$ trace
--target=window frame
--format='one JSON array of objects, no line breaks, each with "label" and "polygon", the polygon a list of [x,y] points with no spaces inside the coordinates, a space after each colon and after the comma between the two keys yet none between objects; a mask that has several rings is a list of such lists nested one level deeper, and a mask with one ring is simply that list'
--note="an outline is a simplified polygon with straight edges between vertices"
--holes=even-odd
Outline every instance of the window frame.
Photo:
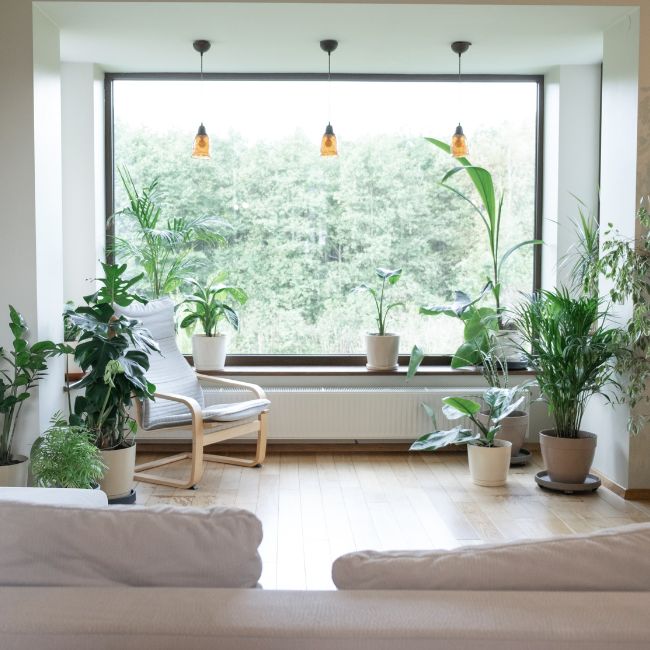
[{"label": "window frame", "polygon": [[[117,80],[201,80],[201,73],[116,73],[106,72],[104,76],[105,194],[106,244],[106,257],[109,262],[113,262],[113,255],[109,251],[114,235],[114,223],[111,217],[115,213],[114,196],[114,123],[113,82]],[[489,83],[535,83],[537,91],[536,101],[535,160],[534,238],[541,240],[543,228],[543,165],[544,135],[544,75],[486,74],[463,74],[462,81]],[[228,366],[246,367],[297,366],[313,367],[317,366],[356,367],[365,365],[366,359],[364,354],[291,355],[269,354],[228,354]],[[328,81],[327,73],[203,73],[203,80],[238,81]],[[458,82],[457,74],[381,74],[331,73],[332,81],[439,82]],[[541,289],[542,246],[535,246],[533,250],[533,292]],[[427,355],[423,361],[423,366],[450,366],[451,355]],[[399,365],[408,365],[408,355],[400,355]]]}]

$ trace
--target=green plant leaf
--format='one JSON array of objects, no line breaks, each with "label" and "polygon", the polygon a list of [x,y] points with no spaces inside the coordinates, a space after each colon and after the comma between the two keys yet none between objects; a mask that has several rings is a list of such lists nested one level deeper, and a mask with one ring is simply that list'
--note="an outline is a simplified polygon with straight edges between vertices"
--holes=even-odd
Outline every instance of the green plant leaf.
[{"label": "green plant leaf", "polygon": [[436,431],[423,435],[410,445],[410,451],[434,451],[450,445],[466,444],[476,440],[481,436],[478,432],[474,432],[461,426],[458,426],[446,431]]},{"label": "green plant leaf", "polygon": [[416,344],[412,349],[409,361],[409,365],[407,373],[407,379],[412,378],[416,373],[418,369],[425,357],[424,351],[419,347]]},{"label": "green plant leaf", "polygon": [[444,404],[443,411],[446,417],[451,420],[463,417],[470,417],[475,415],[480,412],[481,406],[478,402],[469,399],[457,397],[446,397],[442,400]]}]

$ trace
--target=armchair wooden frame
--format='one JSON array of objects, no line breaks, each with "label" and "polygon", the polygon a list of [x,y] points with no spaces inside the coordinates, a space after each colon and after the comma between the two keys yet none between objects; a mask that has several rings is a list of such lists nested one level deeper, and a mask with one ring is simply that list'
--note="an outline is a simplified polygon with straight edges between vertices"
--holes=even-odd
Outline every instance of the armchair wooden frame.
[{"label": "armchair wooden frame", "polygon": [[[260,467],[265,459],[267,438],[268,419],[268,410],[262,412],[255,420],[233,425],[225,429],[209,430],[225,423],[204,421],[201,407],[195,399],[181,395],[171,393],[155,392],[155,399],[171,400],[186,405],[191,414],[192,447],[190,452],[185,452],[135,466],[135,480],[177,488],[191,489],[201,480],[204,469],[204,461],[230,464],[247,467]],[[205,446],[251,433],[257,433],[256,453],[253,459],[247,459],[203,453]],[[246,389],[255,394],[257,398],[264,399],[266,396],[262,388],[254,384],[196,373],[196,378],[202,383]],[[188,459],[192,460],[188,480],[170,478],[156,474],[149,474],[148,470],[178,462]],[[142,426],[142,404],[137,400],[136,409],[138,423]]]}]

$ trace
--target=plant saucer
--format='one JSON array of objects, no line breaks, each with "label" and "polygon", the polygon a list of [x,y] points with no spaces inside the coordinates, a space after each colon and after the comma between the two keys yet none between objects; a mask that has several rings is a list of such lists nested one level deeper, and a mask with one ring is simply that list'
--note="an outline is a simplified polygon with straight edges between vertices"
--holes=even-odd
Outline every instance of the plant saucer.
[{"label": "plant saucer", "polygon": [[532,454],[529,450],[522,447],[519,452],[516,456],[511,456],[510,465],[512,467],[519,466],[523,466],[527,464],[532,457]]},{"label": "plant saucer", "polygon": [[535,476],[535,482],[542,488],[567,494],[590,492],[597,490],[601,486],[601,482],[599,478],[593,474],[589,474],[583,483],[567,483],[552,481],[549,476],[547,470],[539,471]]}]

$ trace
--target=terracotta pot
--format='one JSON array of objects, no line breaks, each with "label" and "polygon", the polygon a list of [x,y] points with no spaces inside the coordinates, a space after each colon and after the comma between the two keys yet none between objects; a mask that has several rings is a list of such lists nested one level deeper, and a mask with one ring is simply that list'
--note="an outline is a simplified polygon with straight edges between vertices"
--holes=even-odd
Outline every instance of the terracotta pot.
[{"label": "terracotta pot", "polygon": [[[507,440],[512,443],[511,450],[512,457],[518,456],[525,441],[528,429],[529,417],[528,413],[517,410],[507,417],[501,422],[501,428],[496,438],[502,440]],[[488,418],[487,414],[481,413],[477,417],[482,423],[487,424]]]},{"label": "terracotta pot", "polygon": [[11,457],[17,462],[13,464],[0,466],[0,486],[5,487],[26,487],[28,482],[28,477],[29,459],[25,456],[17,454]]},{"label": "terracotta pot", "polygon": [[540,446],[545,466],[551,481],[562,483],[576,484],[583,483],[586,479],[594,459],[597,441],[597,435],[579,430],[577,438],[562,438],[557,436],[555,430],[545,430],[540,432]]},{"label": "terracotta pot", "polygon": [[197,370],[211,371],[224,370],[227,350],[227,335],[220,334],[210,337],[200,334],[196,334],[192,336],[192,350],[194,366]]},{"label": "terracotta pot", "polygon": [[133,485],[133,479],[136,457],[136,446],[134,443],[132,446],[121,449],[101,450],[102,459],[107,468],[105,471],[104,477],[100,483],[101,490],[105,492],[110,499],[123,497],[129,494]]},{"label": "terracotta pot", "polygon": [[472,480],[476,485],[488,487],[493,487],[505,485],[507,479],[510,462],[511,452],[511,442],[504,440],[494,440],[495,447],[486,447],[470,444],[467,445],[469,467]]},{"label": "terracotta pot", "polygon": [[397,369],[398,365],[399,341],[399,335],[390,333],[382,335],[369,333],[365,335],[367,361],[366,365],[369,370],[392,370]]}]

